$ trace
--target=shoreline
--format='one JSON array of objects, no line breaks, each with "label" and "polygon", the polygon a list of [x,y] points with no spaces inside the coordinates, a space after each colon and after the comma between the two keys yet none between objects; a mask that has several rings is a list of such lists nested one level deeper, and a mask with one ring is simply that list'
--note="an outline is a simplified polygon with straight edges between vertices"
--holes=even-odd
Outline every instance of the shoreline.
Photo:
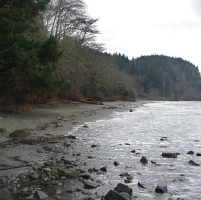
[{"label": "shoreline", "polygon": [[[105,102],[104,105],[94,105],[81,103],[75,104],[61,104],[56,108],[40,108],[31,110],[24,114],[18,114],[4,113],[0,112],[0,129],[6,129],[7,133],[0,133],[0,196],[8,192],[10,196],[15,196],[16,190],[20,200],[24,193],[25,188],[33,188],[29,199],[33,199],[39,184],[41,188],[42,192],[49,195],[48,199],[62,199],[61,194],[57,194],[58,190],[62,193],[66,189],[73,190],[77,187],[83,188],[83,184],[80,178],[73,179],[69,178],[62,179],[65,175],[58,174],[60,169],[66,169],[66,162],[70,166],[70,170],[77,173],[81,166],[74,165],[75,161],[71,161],[71,159],[79,160],[79,154],[76,150],[76,145],[79,145],[79,140],[76,136],[76,134],[70,135],[68,134],[77,126],[82,126],[87,125],[88,122],[94,122],[103,119],[112,119],[115,112],[123,112],[131,110],[143,105],[146,102]],[[8,135],[16,130],[20,130],[22,129],[29,133],[27,137],[12,138]],[[51,181],[55,181],[59,183],[54,187],[54,192],[43,187],[44,182],[51,185]],[[60,171],[60,173],[69,173],[69,171]],[[69,152],[72,157],[69,162]],[[67,160],[63,159],[67,156]],[[83,193],[86,192],[84,188]],[[71,184],[70,189],[68,187]],[[67,188],[63,186],[67,185]]]},{"label": "shoreline", "polygon": [[[33,145],[29,145],[25,148],[20,143],[21,140],[31,140],[36,141],[38,138],[43,140],[47,140],[55,138],[61,138],[67,136],[71,130],[72,131],[75,126],[87,124],[87,122],[91,122],[102,119],[112,118],[113,113],[118,112],[126,111],[128,107],[129,102],[107,102],[102,105],[95,105],[82,103],[74,104],[59,104],[59,106],[55,108],[41,108],[33,109],[28,112],[24,114],[16,114],[6,113],[0,112],[0,129],[4,130],[5,128],[6,132],[0,133],[0,149],[3,149],[0,153],[0,172],[1,170],[0,177],[10,175],[16,176],[23,171],[23,169],[19,170],[2,170],[2,165],[8,166],[19,166],[23,163],[17,162],[13,157],[20,157],[23,161],[27,163],[38,164],[46,161],[45,155],[40,154],[42,153],[32,155],[31,152],[36,151],[41,145],[39,141]],[[27,137],[11,137],[8,135],[17,130],[24,130],[28,133]],[[136,105],[142,103],[136,102]]]}]

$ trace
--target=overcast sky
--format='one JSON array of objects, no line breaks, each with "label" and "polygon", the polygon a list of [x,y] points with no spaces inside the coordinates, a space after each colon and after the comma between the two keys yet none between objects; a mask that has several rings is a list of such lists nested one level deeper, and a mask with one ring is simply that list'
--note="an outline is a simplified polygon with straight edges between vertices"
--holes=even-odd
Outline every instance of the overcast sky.
[{"label": "overcast sky", "polygon": [[201,0],[83,0],[87,6],[87,12],[94,18],[99,18],[97,29],[102,33],[97,38],[97,42],[104,43],[107,50],[107,52],[113,53],[118,52],[123,53],[131,59],[132,57],[136,58],[142,55],[161,54],[175,57],[179,57],[190,62],[199,67],[201,73]]}]

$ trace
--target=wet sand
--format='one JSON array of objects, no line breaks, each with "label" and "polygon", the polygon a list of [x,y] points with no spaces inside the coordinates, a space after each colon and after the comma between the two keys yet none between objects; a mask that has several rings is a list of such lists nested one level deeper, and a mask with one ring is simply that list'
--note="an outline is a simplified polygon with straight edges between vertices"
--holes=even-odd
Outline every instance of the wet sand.
[{"label": "wet sand", "polygon": [[29,133],[29,136],[25,138],[14,138],[14,141],[24,139],[29,140],[35,140],[42,137],[49,138],[59,137],[67,135],[72,128],[78,125],[82,125],[82,124],[100,119],[104,119],[108,117],[112,117],[112,113],[116,111],[125,111],[124,102],[107,102],[102,105],[97,105],[87,104],[81,103],[59,104],[57,108],[41,108],[33,109],[23,114],[13,114],[0,112],[0,129],[6,129],[6,133],[0,133],[0,177],[5,176],[15,176],[23,172],[29,171],[32,165],[37,164],[41,164],[47,161],[47,153],[41,151],[41,149],[44,144],[41,145],[39,140],[38,144],[34,143],[34,145],[29,145],[28,141],[27,145],[20,145],[21,142],[17,143],[13,143],[13,138],[10,137],[9,134],[16,130],[20,130],[22,129]]}]

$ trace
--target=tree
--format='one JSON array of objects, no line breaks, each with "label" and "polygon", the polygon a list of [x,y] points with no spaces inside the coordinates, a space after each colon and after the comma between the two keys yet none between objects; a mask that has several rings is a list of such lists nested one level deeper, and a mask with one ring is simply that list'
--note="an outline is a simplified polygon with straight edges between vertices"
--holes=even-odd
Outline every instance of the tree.
[{"label": "tree", "polygon": [[4,1],[0,0],[0,5],[0,87],[1,97],[4,97],[8,101],[25,102],[27,93],[35,92],[48,87],[51,75],[57,68],[55,64],[61,54],[58,49],[56,38],[51,36],[44,41],[36,40],[29,36],[31,35],[35,35],[38,29],[38,28],[33,25],[40,12],[44,11],[50,0],[8,0]]},{"label": "tree", "polygon": [[51,0],[51,1],[44,15],[44,22],[47,26],[47,31],[51,32],[49,33],[53,35],[54,35],[60,40],[66,39],[66,37],[71,37],[78,41],[80,46],[85,46],[102,51],[103,49],[103,45],[95,42],[96,38],[96,35],[100,33],[99,32],[96,27],[96,23],[99,19],[94,19],[90,17],[86,14],[85,3],[81,0]]}]

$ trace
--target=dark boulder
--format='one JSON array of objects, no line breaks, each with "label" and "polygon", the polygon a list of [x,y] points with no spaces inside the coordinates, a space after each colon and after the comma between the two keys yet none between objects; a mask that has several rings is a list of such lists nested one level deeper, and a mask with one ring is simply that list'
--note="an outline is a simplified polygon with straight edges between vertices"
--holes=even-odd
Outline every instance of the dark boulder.
[{"label": "dark boulder", "polygon": [[201,153],[197,153],[196,156],[201,156]]},{"label": "dark boulder", "polygon": [[13,137],[15,138],[16,137],[27,137],[28,135],[28,133],[24,130],[17,130],[13,132],[8,136]]},{"label": "dark boulder", "polygon": [[125,185],[121,183],[120,183],[116,186],[115,191],[117,191],[119,193],[126,193],[130,195],[131,196],[133,192],[131,188],[126,185]]},{"label": "dark boulder", "polygon": [[116,161],[115,160],[113,164],[116,166],[118,166],[120,163]]},{"label": "dark boulder", "polygon": [[145,189],[144,185],[139,182],[138,183],[138,187],[141,188]]},{"label": "dark boulder", "polygon": [[195,153],[192,151],[188,151],[188,153],[186,154],[192,155]]},{"label": "dark boulder", "polygon": [[101,169],[100,167],[100,171],[105,172],[107,172],[107,168],[106,167],[102,167]]},{"label": "dark boulder", "polygon": [[201,166],[195,162],[192,160],[191,159],[188,163],[193,166]]},{"label": "dark boulder", "polygon": [[106,200],[130,200],[130,197],[126,197],[125,195],[120,194],[113,190],[110,190],[103,199]]},{"label": "dark boulder", "polygon": [[140,159],[140,162],[143,164],[147,164],[148,162],[147,158],[144,156]]},{"label": "dark boulder", "polygon": [[177,158],[177,155],[179,155],[179,153],[162,153],[161,156],[167,158]]},{"label": "dark boulder", "polygon": [[163,185],[157,185],[156,189],[155,187],[155,192],[158,193],[166,193],[168,190],[166,185],[162,186]]}]

